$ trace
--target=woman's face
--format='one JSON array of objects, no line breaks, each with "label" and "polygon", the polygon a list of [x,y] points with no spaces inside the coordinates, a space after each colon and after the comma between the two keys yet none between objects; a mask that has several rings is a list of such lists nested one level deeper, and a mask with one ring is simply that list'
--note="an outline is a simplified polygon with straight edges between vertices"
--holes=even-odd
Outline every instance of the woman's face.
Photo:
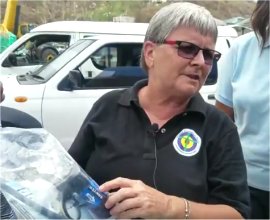
[{"label": "woman's face", "polygon": [[[213,65],[206,64],[205,60],[201,49],[194,58],[190,59],[184,58],[178,55],[177,44],[163,44],[159,45],[148,41],[145,45],[145,57],[149,75],[149,84],[153,82],[167,94],[173,96],[189,98],[199,91],[199,90],[203,85]],[[215,40],[210,36],[204,36],[202,35],[194,29],[188,28],[179,28],[168,36],[166,40],[177,41],[182,41],[189,42],[201,48],[214,50],[215,46]]]}]

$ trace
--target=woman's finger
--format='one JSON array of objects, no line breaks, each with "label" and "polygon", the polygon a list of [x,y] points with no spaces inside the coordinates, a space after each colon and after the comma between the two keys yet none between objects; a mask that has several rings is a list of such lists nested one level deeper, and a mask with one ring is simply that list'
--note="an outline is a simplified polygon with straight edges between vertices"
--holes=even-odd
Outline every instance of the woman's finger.
[{"label": "woman's finger", "polygon": [[105,207],[108,209],[110,209],[123,201],[130,198],[136,197],[137,193],[133,190],[130,188],[122,188],[115,192],[109,196],[105,204]]},{"label": "woman's finger", "polygon": [[103,192],[107,192],[112,190],[126,187],[130,187],[134,184],[134,180],[132,180],[125,178],[119,177],[110,181],[106,182],[99,187],[99,190]]},{"label": "woman's finger", "polygon": [[[110,214],[113,216],[118,217],[122,215],[124,214],[122,213],[129,211],[127,210],[135,209],[139,209],[141,207],[141,203],[139,198],[137,197],[133,198],[131,198],[121,201],[123,202],[118,203],[110,210]],[[132,218],[138,217],[140,216],[129,216]]]}]

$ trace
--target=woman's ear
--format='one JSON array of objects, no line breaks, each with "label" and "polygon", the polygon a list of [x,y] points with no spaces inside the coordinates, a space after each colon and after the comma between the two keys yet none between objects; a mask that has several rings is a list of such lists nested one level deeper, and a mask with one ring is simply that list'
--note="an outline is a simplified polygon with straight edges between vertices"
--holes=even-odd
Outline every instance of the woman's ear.
[{"label": "woman's ear", "polygon": [[146,41],[144,44],[144,53],[145,63],[147,66],[149,70],[152,66],[153,68],[154,62],[154,53],[155,43],[154,43],[150,41]]}]

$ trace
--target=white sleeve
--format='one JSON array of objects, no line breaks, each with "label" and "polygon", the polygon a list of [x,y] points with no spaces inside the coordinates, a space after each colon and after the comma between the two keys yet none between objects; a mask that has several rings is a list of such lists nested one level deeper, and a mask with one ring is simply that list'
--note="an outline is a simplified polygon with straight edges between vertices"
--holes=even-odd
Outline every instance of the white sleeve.
[{"label": "white sleeve", "polygon": [[216,100],[227,106],[232,107],[233,105],[233,92],[232,81],[232,77],[234,74],[236,64],[236,60],[237,59],[233,58],[237,56],[237,46],[235,41],[234,43],[230,49],[224,54],[218,62],[218,73],[217,88],[215,96]]}]

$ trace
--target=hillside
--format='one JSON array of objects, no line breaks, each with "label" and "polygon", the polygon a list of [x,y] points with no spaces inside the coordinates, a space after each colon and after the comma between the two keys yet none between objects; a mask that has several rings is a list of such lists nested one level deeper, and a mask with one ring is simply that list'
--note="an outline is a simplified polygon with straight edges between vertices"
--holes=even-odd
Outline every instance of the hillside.
[{"label": "hillside", "polygon": [[[136,22],[148,22],[154,12],[158,10],[162,5],[168,3],[151,3],[148,1],[94,1],[86,0],[88,1],[74,0],[73,1],[67,0],[54,1],[44,0],[37,1],[29,0],[19,0],[21,7],[21,17],[20,15],[21,22],[34,23],[40,24],[57,20],[106,20],[110,21],[114,16],[134,16]],[[252,11],[255,5],[254,1],[246,1],[242,0],[238,1],[219,0],[213,1],[208,0],[206,1],[189,1],[206,7],[215,17],[221,20],[239,16],[244,17],[250,17]],[[6,0],[0,0],[1,8],[1,20],[3,19],[6,5]]]}]

